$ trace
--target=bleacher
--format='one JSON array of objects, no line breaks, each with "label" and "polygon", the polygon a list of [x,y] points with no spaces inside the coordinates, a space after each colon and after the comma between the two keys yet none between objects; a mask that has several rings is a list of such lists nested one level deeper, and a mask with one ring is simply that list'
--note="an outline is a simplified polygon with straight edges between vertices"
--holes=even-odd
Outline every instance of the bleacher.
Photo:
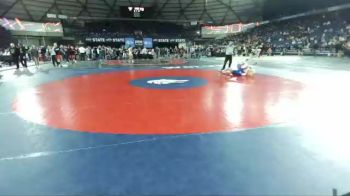
[{"label": "bleacher", "polygon": [[196,28],[188,28],[190,27],[185,28],[184,26],[172,23],[160,22],[135,21],[134,21],[116,21],[112,23],[87,23],[85,27],[77,34],[80,36],[88,36],[111,37],[122,37],[131,36],[150,37],[165,38],[163,37],[170,38],[186,38],[193,39],[196,35]]}]

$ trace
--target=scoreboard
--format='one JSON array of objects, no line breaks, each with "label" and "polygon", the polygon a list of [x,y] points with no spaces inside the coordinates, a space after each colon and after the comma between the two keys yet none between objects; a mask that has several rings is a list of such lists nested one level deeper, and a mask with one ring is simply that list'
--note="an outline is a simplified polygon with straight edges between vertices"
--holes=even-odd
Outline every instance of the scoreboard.
[{"label": "scoreboard", "polygon": [[250,23],[244,24],[238,23],[240,24],[235,24],[220,26],[202,26],[201,31],[202,37],[205,38],[213,38],[221,36],[225,36],[229,34],[232,34],[246,31],[259,25],[259,23]]},{"label": "scoreboard", "polygon": [[122,17],[133,18],[146,18],[150,17],[152,13],[152,9],[151,7],[131,6],[120,6],[120,12]]},{"label": "scoreboard", "polygon": [[242,25],[240,24],[231,24],[233,25],[217,26],[203,26],[201,30],[202,32],[202,37],[207,38],[213,38],[220,35],[225,35],[240,32],[242,28]]}]

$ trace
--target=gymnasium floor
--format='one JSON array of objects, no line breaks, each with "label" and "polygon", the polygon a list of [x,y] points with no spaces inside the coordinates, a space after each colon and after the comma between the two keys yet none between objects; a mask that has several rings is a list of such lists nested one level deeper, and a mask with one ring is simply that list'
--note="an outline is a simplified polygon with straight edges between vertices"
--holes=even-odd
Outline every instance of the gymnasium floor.
[{"label": "gymnasium floor", "polygon": [[0,166],[0,195],[101,194],[179,194],[300,195],[332,195],[332,189],[337,189],[339,195],[350,191],[350,90],[350,59],[319,57],[264,57],[260,59],[254,59],[257,76],[249,79],[223,77],[218,71],[223,60],[218,57],[189,62],[183,65],[149,65],[121,66],[89,64],[66,68],[52,68],[46,65],[39,69],[32,67],[27,71],[11,70],[0,72]]}]

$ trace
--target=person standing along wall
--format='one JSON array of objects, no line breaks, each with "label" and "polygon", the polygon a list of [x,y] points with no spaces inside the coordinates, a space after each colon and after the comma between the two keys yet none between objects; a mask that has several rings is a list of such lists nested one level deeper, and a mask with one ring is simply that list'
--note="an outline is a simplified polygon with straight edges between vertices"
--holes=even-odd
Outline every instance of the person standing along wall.
[{"label": "person standing along wall", "polygon": [[28,49],[25,45],[21,44],[19,44],[20,56],[20,61],[23,67],[27,68],[27,53]]},{"label": "person standing along wall", "polygon": [[16,69],[19,69],[19,60],[20,52],[18,47],[16,47],[14,43],[11,43],[10,46],[10,52],[12,59],[11,64],[10,62],[10,66],[12,63],[16,64]]},{"label": "person standing along wall", "polygon": [[68,59],[70,59],[68,61],[73,64],[74,63],[76,62],[75,56],[76,58],[75,50],[73,46],[70,46],[67,51],[68,51],[68,55],[69,55]]},{"label": "person standing along wall", "polygon": [[86,56],[87,60],[91,60],[92,59],[91,55],[92,51],[91,53],[91,47],[90,46],[86,48]]},{"label": "person standing along wall", "polygon": [[57,48],[57,43],[54,43],[53,47],[50,49],[50,53],[52,61],[54,67],[56,67],[58,63],[57,62],[55,48]]},{"label": "person standing along wall", "polygon": [[42,46],[41,51],[40,49],[41,59],[44,63],[45,62],[47,58],[46,57],[46,53],[47,47],[46,46]]},{"label": "person standing along wall", "polygon": [[62,46],[60,47],[55,47],[54,50],[56,55],[56,59],[57,65],[58,67],[62,67],[63,53],[61,48]]},{"label": "person standing along wall", "polygon": [[105,46],[101,46],[103,47],[99,47],[98,52],[99,50],[99,60],[105,60],[106,53]]},{"label": "person standing along wall", "polygon": [[30,51],[30,53],[34,62],[35,62],[35,64],[38,68],[39,64],[39,51],[35,45],[33,45]]},{"label": "person standing along wall", "polygon": [[85,61],[86,59],[85,60],[86,56],[86,51],[85,47],[81,46],[78,48],[79,54],[79,60],[81,61]]},{"label": "person standing along wall", "polygon": [[69,46],[64,46],[63,49],[64,56],[64,60],[68,63],[69,61],[69,54],[68,50]]}]

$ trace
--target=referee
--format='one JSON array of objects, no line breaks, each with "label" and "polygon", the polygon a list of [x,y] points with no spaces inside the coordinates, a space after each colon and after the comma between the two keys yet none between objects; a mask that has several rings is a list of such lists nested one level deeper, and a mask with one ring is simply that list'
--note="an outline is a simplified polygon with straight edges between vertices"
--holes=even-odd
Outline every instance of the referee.
[{"label": "referee", "polygon": [[231,66],[232,62],[232,58],[234,51],[234,45],[232,41],[230,41],[228,45],[226,47],[225,55],[225,59],[224,64],[221,70],[225,70],[225,68],[228,61],[229,63],[229,69]]}]

